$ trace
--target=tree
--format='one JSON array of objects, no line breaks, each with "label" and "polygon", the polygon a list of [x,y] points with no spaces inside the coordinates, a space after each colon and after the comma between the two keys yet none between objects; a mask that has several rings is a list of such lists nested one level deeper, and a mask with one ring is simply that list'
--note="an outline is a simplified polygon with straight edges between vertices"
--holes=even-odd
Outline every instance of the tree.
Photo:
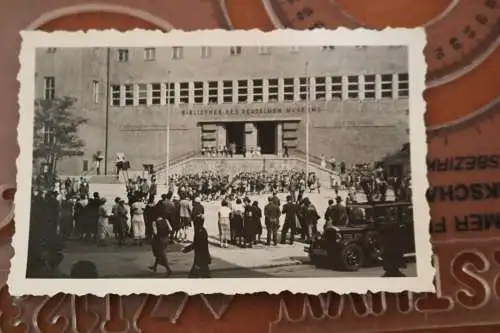
[{"label": "tree", "polygon": [[47,173],[50,175],[55,175],[58,161],[66,157],[77,156],[83,156],[84,141],[80,139],[77,133],[79,126],[87,122],[87,119],[76,115],[69,110],[74,106],[76,99],[71,97],[61,97],[63,98],[45,99],[40,99],[35,101],[34,140],[33,157],[44,161],[47,166]]}]

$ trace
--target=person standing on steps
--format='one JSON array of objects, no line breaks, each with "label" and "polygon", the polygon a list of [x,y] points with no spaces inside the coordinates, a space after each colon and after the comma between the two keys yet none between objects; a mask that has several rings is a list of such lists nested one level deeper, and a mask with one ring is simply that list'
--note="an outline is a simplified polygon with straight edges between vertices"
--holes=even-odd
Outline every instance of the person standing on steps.
[{"label": "person standing on steps", "polygon": [[115,163],[116,169],[116,179],[120,179],[119,178],[120,171],[124,170],[125,165],[124,164],[126,160],[125,154],[122,152],[118,152],[116,155],[116,165]]}]

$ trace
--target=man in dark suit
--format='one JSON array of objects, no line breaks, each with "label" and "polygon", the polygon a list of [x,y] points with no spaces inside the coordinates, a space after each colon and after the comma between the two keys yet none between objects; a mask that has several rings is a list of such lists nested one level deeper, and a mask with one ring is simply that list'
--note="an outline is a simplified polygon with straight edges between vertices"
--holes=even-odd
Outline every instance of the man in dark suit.
[{"label": "man in dark suit", "polygon": [[337,195],[335,204],[333,204],[333,200],[329,200],[329,205],[325,213],[325,220],[330,222],[334,226],[345,226],[348,222],[348,218],[347,211],[346,207],[342,205],[342,198]]},{"label": "man in dark suit", "polygon": [[172,242],[176,239],[179,228],[178,220],[177,222],[176,217],[176,208],[174,202],[172,201],[173,193],[169,191],[167,194],[162,194],[161,199],[157,204],[158,217],[161,217],[167,220],[170,224],[172,228],[172,233],[170,234],[171,242]]},{"label": "man in dark suit", "polygon": [[277,232],[279,228],[279,218],[281,214],[279,207],[274,203],[273,197],[268,197],[268,204],[264,208],[264,214],[266,223],[267,233],[267,245],[271,245],[271,238],[274,245],[277,246]]},{"label": "man in dark suit", "polygon": [[297,204],[294,203],[291,195],[286,197],[287,203],[283,207],[282,214],[285,214],[285,218],[281,234],[281,244],[286,244],[286,236],[290,229],[290,233],[291,232],[289,244],[293,244],[294,240],[294,236],[296,232],[296,222],[298,210]]}]

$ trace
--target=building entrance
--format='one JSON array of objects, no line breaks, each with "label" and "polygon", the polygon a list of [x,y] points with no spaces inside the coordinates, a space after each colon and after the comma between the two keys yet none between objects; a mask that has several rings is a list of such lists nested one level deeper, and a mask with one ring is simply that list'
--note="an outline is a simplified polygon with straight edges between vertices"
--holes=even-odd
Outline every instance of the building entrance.
[{"label": "building entrance", "polygon": [[277,139],[277,122],[256,122],[255,124],[257,132],[257,143],[261,150],[262,154],[278,154]]},{"label": "building entrance", "polygon": [[235,146],[235,154],[242,154],[245,143],[245,122],[230,122],[225,124],[226,132],[226,146],[228,147]]}]

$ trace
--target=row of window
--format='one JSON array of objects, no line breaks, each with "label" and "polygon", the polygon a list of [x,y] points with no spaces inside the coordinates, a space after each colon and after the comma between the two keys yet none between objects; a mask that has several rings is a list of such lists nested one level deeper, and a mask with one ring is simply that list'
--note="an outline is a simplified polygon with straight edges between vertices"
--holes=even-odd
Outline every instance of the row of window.
[{"label": "row of window", "polygon": [[[116,61],[121,62],[128,62],[130,57],[129,49],[125,48],[120,48],[116,50],[115,57]],[[152,61],[156,60],[156,48],[152,47],[147,47],[149,48],[144,48],[143,56],[145,61]],[[184,47],[179,46],[171,47],[171,58],[176,60],[184,58]],[[205,46],[200,48],[200,56],[203,58],[207,58],[211,57],[212,53],[212,47]],[[233,46],[228,48],[228,54],[232,56],[236,56],[242,54],[242,46]],[[257,53],[262,55],[266,55],[271,53],[271,48],[266,46],[257,47]],[[335,50],[335,46],[321,46],[322,51],[330,51]],[[290,46],[290,52],[294,53],[299,52],[299,46]],[[55,48],[48,48],[46,53],[55,53],[57,49]],[[365,48],[368,46],[355,46],[358,48]]]},{"label": "row of window", "polygon": [[[357,100],[396,99],[407,98],[409,94],[409,77],[407,73],[399,73],[395,74],[373,74],[304,78],[306,77],[293,78],[247,79],[233,80],[155,83],[148,83],[112,85],[111,90],[110,102],[112,106],[156,105],[175,104],[209,104],[281,101],[319,100]],[[45,77],[44,86],[44,99],[55,98],[55,77]],[[100,94],[98,81],[94,80],[92,84],[92,100],[98,104]]]},{"label": "row of window", "polygon": [[334,76],[330,77],[298,78],[281,78],[237,80],[207,81],[127,84],[111,86],[111,105],[116,106],[182,104],[210,104],[266,102],[280,101],[321,100],[364,100],[409,98],[409,78],[407,73],[398,73],[398,74]]},{"label": "row of window", "polygon": [[[129,50],[125,48],[117,49],[116,60],[120,62],[127,62],[129,59]],[[182,59],[184,56],[184,47],[178,46],[172,47],[171,54],[171,58],[175,60]],[[156,59],[156,48],[151,47],[144,49],[144,61],[152,61]],[[233,46],[228,49],[228,54],[232,56],[236,56],[242,54],[242,46]],[[211,49],[213,48],[206,46],[200,48],[200,56],[203,58],[209,58],[212,54]],[[257,53],[262,55],[266,55],[271,53],[271,48],[267,46],[261,46],[257,48]],[[331,51],[335,49],[335,46],[321,46],[322,51]],[[295,53],[299,51],[299,46],[290,46],[290,52]],[[356,46],[356,48],[365,48],[368,46]]]}]

